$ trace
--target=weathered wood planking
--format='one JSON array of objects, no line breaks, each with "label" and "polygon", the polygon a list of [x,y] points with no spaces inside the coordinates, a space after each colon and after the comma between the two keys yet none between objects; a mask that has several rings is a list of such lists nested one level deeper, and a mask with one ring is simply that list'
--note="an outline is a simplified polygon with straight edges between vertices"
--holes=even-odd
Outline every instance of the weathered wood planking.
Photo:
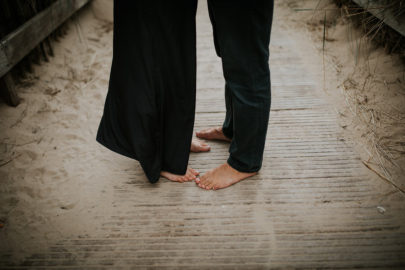
[{"label": "weathered wood planking", "polygon": [[0,42],[0,77],[3,77],[15,65],[21,60],[44,39],[53,31],[76,11],[86,4],[90,0],[59,0],[22,25],[14,31],[5,37]]}]

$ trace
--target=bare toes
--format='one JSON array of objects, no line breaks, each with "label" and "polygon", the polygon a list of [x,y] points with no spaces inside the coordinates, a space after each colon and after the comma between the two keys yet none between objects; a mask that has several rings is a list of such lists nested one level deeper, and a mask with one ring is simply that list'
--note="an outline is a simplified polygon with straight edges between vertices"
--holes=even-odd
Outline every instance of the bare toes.
[{"label": "bare toes", "polygon": [[215,182],[211,181],[207,184],[207,189],[213,189],[214,183]]},{"label": "bare toes", "polygon": [[213,189],[214,183],[212,182],[210,182],[207,186],[208,189]]},{"label": "bare toes", "polygon": [[207,183],[207,182],[206,178],[201,178],[200,184],[205,186]]},{"label": "bare toes", "polygon": [[211,184],[211,183],[210,179],[207,179],[203,184],[205,189],[209,189],[209,187]]},{"label": "bare toes", "polygon": [[198,174],[199,176],[199,172],[191,168],[190,169],[191,173],[197,176]]},{"label": "bare toes", "polygon": [[187,173],[187,180],[190,181],[196,178],[195,175],[194,175],[191,173]]}]

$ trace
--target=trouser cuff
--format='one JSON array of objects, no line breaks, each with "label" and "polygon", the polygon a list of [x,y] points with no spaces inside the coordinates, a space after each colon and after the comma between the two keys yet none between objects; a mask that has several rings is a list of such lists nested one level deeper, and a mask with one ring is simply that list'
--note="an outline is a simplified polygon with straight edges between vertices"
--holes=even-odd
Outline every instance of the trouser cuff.
[{"label": "trouser cuff", "polygon": [[229,132],[227,128],[222,127],[222,131],[225,136],[229,139],[232,140],[233,134],[232,132]]},{"label": "trouser cuff", "polygon": [[231,167],[240,172],[244,172],[248,173],[257,172],[260,170],[260,166],[253,168],[248,168],[230,156],[229,157],[227,161],[227,162]]}]

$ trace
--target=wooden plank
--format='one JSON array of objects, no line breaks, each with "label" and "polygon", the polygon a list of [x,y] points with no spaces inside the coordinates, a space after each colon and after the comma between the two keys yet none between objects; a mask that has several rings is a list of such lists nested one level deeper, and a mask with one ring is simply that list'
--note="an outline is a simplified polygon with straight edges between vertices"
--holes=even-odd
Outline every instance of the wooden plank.
[{"label": "wooden plank", "polygon": [[355,3],[362,7],[370,13],[382,21],[403,36],[405,36],[405,16],[400,16],[396,17],[393,12],[389,9],[380,8],[386,4],[387,6],[386,1],[374,0],[353,0]]},{"label": "wooden plank", "polygon": [[0,78],[4,75],[42,41],[76,11],[85,5],[90,0],[59,0],[15,30],[0,41]]}]

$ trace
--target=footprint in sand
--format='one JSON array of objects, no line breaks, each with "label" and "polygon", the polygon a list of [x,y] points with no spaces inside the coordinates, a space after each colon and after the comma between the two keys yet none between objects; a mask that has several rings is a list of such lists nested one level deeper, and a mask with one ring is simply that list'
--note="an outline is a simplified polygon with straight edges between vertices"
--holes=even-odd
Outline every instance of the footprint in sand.
[{"label": "footprint in sand", "polygon": [[65,204],[61,206],[60,205],[60,209],[67,210],[71,210],[69,209],[75,208],[73,207],[77,204],[74,203],[70,203],[72,204]]}]

